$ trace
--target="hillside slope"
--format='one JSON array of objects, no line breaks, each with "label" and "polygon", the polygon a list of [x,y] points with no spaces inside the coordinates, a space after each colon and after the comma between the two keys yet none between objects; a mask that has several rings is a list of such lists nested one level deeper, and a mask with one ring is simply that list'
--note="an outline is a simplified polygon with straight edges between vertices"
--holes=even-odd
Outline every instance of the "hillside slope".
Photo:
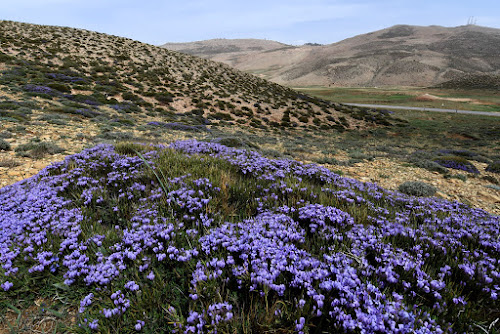
[{"label": "hillside slope", "polygon": [[[4,21],[0,21],[0,90],[6,102],[30,101],[46,111],[76,115],[104,120],[126,118],[131,125],[163,126],[167,123],[177,122],[198,127],[202,130],[220,124],[260,128],[304,127],[342,130],[366,125],[385,117],[374,117],[370,113],[354,115],[358,120],[350,116],[351,109],[317,99],[231,68],[222,64],[194,57],[124,38],[76,29],[33,25]],[[10,106],[3,107],[4,113],[13,112],[2,116],[12,118],[17,109]]]},{"label": "hillside slope", "polygon": [[322,131],[337,133],[350,129],[369,128],[393,122],[390,114],[367,110],[363,110],[317,99],[218,63],[179,53],[128,39],[85,30],[0,21],[0,187],[31,176],[49,163],[102,141],[113,142],[124,140],[147,142],[162,142],[189,137],[213,139],[237,131],[269,132]]},{"label": "hillside slope", "polygon": [[258,53],[274,51],[280,49],[294,48],[295,47],[274,41],[257,39],[213,39],[211,40],[200,41],[185,43],[167,43],[161,46],[167,49],[201,57],[217,61],[227,62],[232,66],[236,65],[232,61],[237,62],[240,57]]},{"label": "hillside slope", "polygon": [[429,86],[460,77],[465,74],[475,73],[488,74],[500,74],[500,29],[495,29],[471,25],[452,28],[436,26],[423,27],[419,26],[398,25],[382,30],[357,36],[332,44],[321,46],[311,46],[291,47],[239,55],[238,57],[227,57],[223,54],[192,54],[222,61],[244,71],[252,72],[277,83],[291,85],[373,86],[392,85],[419,86]]}]

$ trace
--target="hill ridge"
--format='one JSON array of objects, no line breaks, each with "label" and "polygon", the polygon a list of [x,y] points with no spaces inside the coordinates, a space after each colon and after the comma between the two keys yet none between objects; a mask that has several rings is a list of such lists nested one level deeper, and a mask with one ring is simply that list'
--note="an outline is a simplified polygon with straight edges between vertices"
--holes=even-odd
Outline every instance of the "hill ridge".
[{"label": "hill ridge", "polygon": [[[377,86],[395,85],[410,86],[431,86],[469,74],[500,74],[500,62],[497,55],[500,54],[500,29],[470,25],[454,27],[430,26],[417,26],[400,24],[376,31],[351,37],[338,42],[319,46],[306,45],[284,49],[276,49],[263,52],[254,52],[232,54],[218,53],[214,50],[209,54],[198,53],[186,44],[185,52],[226,63],[236,68],[259,75],[277,83],[288,85]],[[177,45],[176,50],[183,51],[181,45]]]}]

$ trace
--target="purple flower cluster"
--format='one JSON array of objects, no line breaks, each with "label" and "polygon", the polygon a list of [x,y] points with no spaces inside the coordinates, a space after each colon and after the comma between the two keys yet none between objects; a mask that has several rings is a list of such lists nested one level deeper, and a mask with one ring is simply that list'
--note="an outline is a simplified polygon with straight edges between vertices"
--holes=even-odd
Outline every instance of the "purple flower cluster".
[{"label": "purple flower cluster", "polygon": [[462,170],[471,173],[475,174],[479,174],[480,173],[477,169],[472,163],[468,162],[463,162],[454,160],[444,159],[436,159],[435,162],[444,167],[450,168],[458,170]]},{"label": "purple flower cluster", "polygon": [[[191,333],[215,332],[228,326],[237,326],[249,300],[268,309],[266,319],[298,333],[320,327],[341,333],[438,333],[464,331],[468,319],[476,308],[491,309],[497,308],[500,291],[500,217],[458,203],[432,198],[410,197],[387,191],[374,184],[344,178],[321,166],[289,160],[269,160],[254,152],[229,148],[220,144],[187,140],[173,143],[168,150],[159,146],[145,152],[143,158],[120,155],[110,145],[99,145],[47,167],[37,175],[0,190],[0,296],[12,293],[26,277],[33,275],[55,275],[68,285],[84,290],[78,310],[85,318],[80,324],[94,330],[120,318],[136,319],[134,308],[155,284],[164,284],[160,273],[179,267],[186,274],[186,309],[167,307],[170,314],[183,314],[172,320],[178,332]],[[230,165],[247,184],[251,199],[245,205],[255,207],[255,215],[227,217],[213,207],[232,185],[207,177],[193,176],[188,172],[162,179],[163,187],[157,180],[144,177],[150,168],[158,172],[157,158],[170,149],[192,158],[205,159],[209,156]],[[144,320],[131,320],[130,329],[140,331],[145,325]],[[456,329],[450,319],[463,326]]]},{"label": "purple flower cluster", "polygon": [[45,75],[47,76],[47,77],[55,80],[74,83],[85,81],[85,79],[78,77],[74,77],[60,73],[49,73]]},{"label": "purple flower cluster", "polygon": [[40,93],[50,95],[57,95],[58,93],[56,91],[49,87],[45,86],[31,84],[27,84],[22,88],[26,91],[34,93]]},{"label": "purple flower cluster", "polygon": [[86,109],[78,109],[73,113],[81,115],[88,118],[93,118],[100,115],[100,113],[92,110],[90,109],[84,108]]},{"label": "purple flower cluster", "polygon": [[131,105],[128,103],[122,103],[120,104],[113,104],[109,105],[109,107],[117,111],[123,111],[129,109]]}]

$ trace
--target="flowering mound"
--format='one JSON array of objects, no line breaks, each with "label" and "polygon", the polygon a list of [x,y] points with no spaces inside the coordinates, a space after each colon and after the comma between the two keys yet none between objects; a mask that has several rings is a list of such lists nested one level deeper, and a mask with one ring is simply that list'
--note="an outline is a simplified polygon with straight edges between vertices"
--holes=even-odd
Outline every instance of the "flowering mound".
[{"label": "flowering mound", "polygon": [[458,203],[431,198],[412,197],[387,191],[375,185],[341,177],[325,168],[289,160],[269,160],[254,152],[229,148],[219,144],[182,140],[167,147],[148,147],[135,144],[99,145],[47,167],[36,176],[0,190],[0,303],[39,292],[47,297],[53,294],[78,308],[78,326],[74,331],[133,332],[137,331],[199,333],[217,332],[382,333],[456,333],[497,326],[494,322],[500,315],[498,296],[500,289],[500,218]]},{"label": "flowering mound", "polygon": [[469,161],[466,158],[458,156],[443,156],[438,158],[434,159],[435,162],[444,167],[450,168],[458,170],[462,170],[471,173],[475,174],[479,174],[480,173],[474,165]]}]

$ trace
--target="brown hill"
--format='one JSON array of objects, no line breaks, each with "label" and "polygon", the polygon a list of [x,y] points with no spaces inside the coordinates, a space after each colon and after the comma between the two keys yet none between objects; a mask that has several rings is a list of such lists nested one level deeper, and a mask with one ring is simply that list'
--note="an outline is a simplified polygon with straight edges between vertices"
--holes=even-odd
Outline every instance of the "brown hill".
[{"label": "brown hill", "polygon": [[[398,25],[382,30],[357,36],[332,44],[321,46],[306,45],[298,47],[288,46],[281,46],[260,51],[252,50],[246,53],[240,50],[237,55],[224,52],[216,52],[216,48],[212,48],[210,54],[199,53],[187,42],[184,47],[177,45],[176,50],[224,62],[239,69],[256,74],[275,82],[288,85],[384,86],[393,85],[416,86],[429,86],[460,77],[466,74],[500,74],[500,30],[472,25],[449,28],[437,26],[422,27],[418,26]],[[231,40],[220,40],[226,44],[231,45]],[[198,47],[204,42],[197,42]]]},{"label": "brown hill", "polygon": [[[182,128],[186,125],[207,129],[219,126],[234,126],[273,129],[292,127],[335,129],[342,130],[384,121],[387,117],[382,115],[376,117],[369,112],[352,112],[351,108],[307,96],[290,89],[218,63],[124,38],[77,29],[26,24],[0,20],[0,99],[3,94],[8,102],[33,100],[39,108],[49,112],[96,119],[96,122],[106,123],[116,118],[135,126],[151,126],[150,122],[182,123],[182,126],[171,125],[167,127]],[[23,117],[15,114],[17,109],[9,104],[0,116],[10,119]]]}]

